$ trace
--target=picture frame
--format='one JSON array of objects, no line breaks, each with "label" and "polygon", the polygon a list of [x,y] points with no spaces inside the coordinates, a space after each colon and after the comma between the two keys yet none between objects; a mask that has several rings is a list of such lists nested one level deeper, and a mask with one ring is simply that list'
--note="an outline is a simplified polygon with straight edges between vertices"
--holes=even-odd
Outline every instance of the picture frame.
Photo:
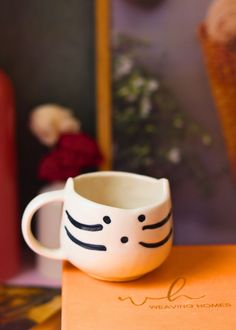
[{"label": "picture frame", "polygon": [[[37,1],[23,4],[18,8],[17,20],[14,20],[13,12],[18,3],[3,1],[0,17],[1,22],[0,41],[4,45],[0,55],[0,68],[6,72],[12,80],[16,96],[16,117],[18,157],[17,161],[20,191],[19,195],[21,210],[38,191],[43,184],[37,178],[37,170],[39,162],[48,150],[38,142],[29,129],[29,114],[36,106],[49,103],[56,103],[71,108],[81,122],[83,131],[94,137],[97,137],[104,156],[103,168],[110,168],[111,159],[110,101],[111,97],[110,84],[110,64],[109,31],[110,1],[104,0],[72,1],[69,6],[63,1],[54,0],[49,3]],[[9,31],[8,35],[3,31]]]},{"label": "picture frame", "polygon": [[96,8],[95,12],[96,40],[96,87],[97,117],[96,121],[97,133],[97,140],[103,156],[103,161],[100,168],[103,170],[108,170],[112,169],[112,162],[113,158],[112,151],[112,112],[111,107],[112,109],[111,64],[111,33],[110,35],[111,27],[111,0],[96,0],[95,3]]}]

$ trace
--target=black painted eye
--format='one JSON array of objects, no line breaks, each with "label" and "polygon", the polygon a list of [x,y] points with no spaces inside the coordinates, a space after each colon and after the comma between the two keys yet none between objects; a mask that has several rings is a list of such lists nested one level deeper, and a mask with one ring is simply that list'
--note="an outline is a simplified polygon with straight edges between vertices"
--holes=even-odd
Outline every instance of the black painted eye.
[{"label": "black painted eye", "polygon": [[124,236],[122,237],[121,238],[121,242],[123,243],[127,243],[128,241],[128,237]]},{"label": "black painted eye", "polygon": [[106,224],[110,224],[111,222],[111,220],[109,216],[105,216],[104,215],[103,220]]},{"label": "black painted eye", "polygon": [[145,215],[141,214],[143,215],[139,215],[138,218],[139,221],[142,222],[146,219]]}]

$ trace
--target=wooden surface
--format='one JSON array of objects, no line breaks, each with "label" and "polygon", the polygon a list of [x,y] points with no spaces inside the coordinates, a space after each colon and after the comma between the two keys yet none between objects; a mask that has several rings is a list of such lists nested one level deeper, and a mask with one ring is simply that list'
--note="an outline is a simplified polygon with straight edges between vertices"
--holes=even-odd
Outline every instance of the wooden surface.
[{"label": "wooden surface", "polygon": [[112,139],[111,116],[111,77],[110,34],[109,35],[110,27],[110,0],[96,0],[95,7],[95,22],[96,56],[96,91],[97,113],[97,138],[104,157],[104,161],[100,169],[105,170],[111,169],[112,165]]}]

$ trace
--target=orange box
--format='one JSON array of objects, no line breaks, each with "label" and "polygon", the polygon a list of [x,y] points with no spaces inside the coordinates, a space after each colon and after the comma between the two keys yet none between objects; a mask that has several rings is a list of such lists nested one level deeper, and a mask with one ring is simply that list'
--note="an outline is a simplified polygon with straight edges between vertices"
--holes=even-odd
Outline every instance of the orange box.
[{"label": "orange box", "polygon": [[163,265],[153,272],[138,280],[132,282],[116,283],[100,281],[92,278],[78,270],[66,261],[63,272],[62,309],[62,330],[170,330],[174,329],[185,330],[236,330],[236,245],[234,246],[202,246],[174,247],[168,259]]}]

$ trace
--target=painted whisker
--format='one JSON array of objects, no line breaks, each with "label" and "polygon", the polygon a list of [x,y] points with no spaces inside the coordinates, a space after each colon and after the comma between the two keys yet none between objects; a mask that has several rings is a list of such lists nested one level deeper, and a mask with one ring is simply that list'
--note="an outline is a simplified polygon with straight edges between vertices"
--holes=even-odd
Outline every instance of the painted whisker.
[{"label": "painted whisker", "polygon": [[172,215],[172,210],[170,210],[167,216],[162,220],[156,223],[150,225],[146,225],[141,229],[145,230],[150,229],[154,229],[159,228],[166,224]]},{"label": "painted whisker", "polygon": [[91,231],[101,231],[103,229],[103,225],[99,224],[89,225],[81,223],[77,221],[70,215],[68,211],[66,211],[67,216],[72,225],[82,230]]},{"label": "painted whisker", "polygon": [[68,236],[71,240],[73,242],[83,248],[91,250],[104,251],[108,250],[107,249],[104,245],[100,245],[87,243],[81,241],[74,237],[67,228],[66,226],[64,227]]},{"label": "painted whisker", "polygon": [[155,243],[151,243],[139,242],[140,245],[147,248],[156,248],[161,246],[168,242],[168,241],[171,237],[172,236],[173,228],[171,228],[168,234],[164,239],[160,241]]}]

